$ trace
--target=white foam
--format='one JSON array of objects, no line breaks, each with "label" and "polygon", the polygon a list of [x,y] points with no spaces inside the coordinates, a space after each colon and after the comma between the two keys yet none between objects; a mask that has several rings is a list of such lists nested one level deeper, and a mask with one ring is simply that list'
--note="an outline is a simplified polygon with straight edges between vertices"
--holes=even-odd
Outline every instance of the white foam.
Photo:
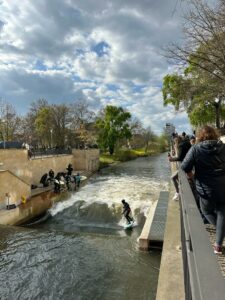
[{"label": "white foam", "polygon": [[109,176],[104,177],[102,176],[94,180],[85,186],[80,189],[77,193],[72,194],[68,200],[56,203],[49,211],[52,216],[74,205],[75,202],[79,201],[83,201],[86,203],[80,208],[82,209],[94,203],[106,204],[111,207],[117,210],[121,209],[121,199],[125,199],[129,203],[131,208],[133,212],[137,209],[146,216],[151,205],[152,201],[157,200],[160,190],[168,190],[168,182],[159,181],[153,180],[147,177],[141,178],[137,176],[133,176],[123,175],[123,177]]}]

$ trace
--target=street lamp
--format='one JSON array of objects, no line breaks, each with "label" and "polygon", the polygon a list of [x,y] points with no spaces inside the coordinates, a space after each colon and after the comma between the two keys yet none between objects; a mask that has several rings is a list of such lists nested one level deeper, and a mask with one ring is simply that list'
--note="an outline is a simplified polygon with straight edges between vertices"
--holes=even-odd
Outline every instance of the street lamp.
[{"label": "street lamp", "polygon": [[1,120],[2,126],[2,131],[3,143],[3,147],[5,150],[5,122],[7,122],[3,119]]},{"label": "street lamp", "polygon": [[53,129],[50,129],[51,139],[51,149],[52,147],[52,137]]},{"label": "street lamp", "polygon": [[216,128],[219,129],[220,129],[220,98],[218,97],[217,96],[214,100],[215,111],[216,117]]}]

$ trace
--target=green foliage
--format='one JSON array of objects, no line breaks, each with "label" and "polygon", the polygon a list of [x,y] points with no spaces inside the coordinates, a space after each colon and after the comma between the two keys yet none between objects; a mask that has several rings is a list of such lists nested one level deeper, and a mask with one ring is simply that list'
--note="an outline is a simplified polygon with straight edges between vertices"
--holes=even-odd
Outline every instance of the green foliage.
[{"label": "green foliage", "polygon": [[50,107],[43,107],[39,109],[36,115],[35,121],[34,122],[35,130],[37,134],[43,145],[49,145],[50,141],[50,137],[51,119],[51,111]]},{"label": "green foliage", "polygon": [[[170,104],[174,105],[175,109],[178,110],[182,106],[185,108],[190,120],[191,124],[194,126],[200,126],[207,123],[211,124],[215,123],[215,117],[216,113],[215,106],[215,99],[221,91],[221,84],[218,85],[218,82],[207,73],[202,70],[203,69],[198,69],[195,65],[191,64],[184,70],[184,76],[176,75],[178,74],[166,75],[164,78],[162,92],[163,93],[164,105]],[[220,116],[222,120],[225,120],[224,115],[224,105],[221,105],[220,110]]]},{"label": "green foliage", "polygon": [[175,108],[177,111],[179,108],[181,103],[187,101],[187,86],[189,82],[182,77],[182,76],[175,74],[169,75],[169,74],[164,77],[163,82],[163,86],[162,91],[163,95],[164,105],[172,104]]},{"label": "green foliage", "polygon": [[123,110],[124,109],[120,107],[112,106],[109,105],[105,107],[103,117],[98,119],[97,118],[96,125],[99,130],[98,142],[101,149],[108,150],[110,154],[113,154],[115,149],[116,143],[120,140],[124,138],[126,139],[130,139],[132,135],[131,132],[128,121],[131,117],[130,113]]}]

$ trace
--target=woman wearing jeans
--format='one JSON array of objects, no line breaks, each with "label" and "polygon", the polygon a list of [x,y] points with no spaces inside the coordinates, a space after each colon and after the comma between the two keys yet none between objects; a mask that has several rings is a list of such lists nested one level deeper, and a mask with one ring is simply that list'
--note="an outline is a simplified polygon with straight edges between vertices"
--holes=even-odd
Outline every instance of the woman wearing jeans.
[{"label": "woman wearing jeans", "polygon": [[222,254],[222,246],[225,233],[225,144],[218,140],[218,137],[215,129],[209,126],[203,126],[199,131],[197,135],[197,144],[192,146],[192,147],[183,161],[180,168],[182,169],[191,176],[194,167],[194,175],[197,192],[199,196],[201,210],[208,221],[216,227],[216,242],[214,245],[214,253],[218,254]]}]

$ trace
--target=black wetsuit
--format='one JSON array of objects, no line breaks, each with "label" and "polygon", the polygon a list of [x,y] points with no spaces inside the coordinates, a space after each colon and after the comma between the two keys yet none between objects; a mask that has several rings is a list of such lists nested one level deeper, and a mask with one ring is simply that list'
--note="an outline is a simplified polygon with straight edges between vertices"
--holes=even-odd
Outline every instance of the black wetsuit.
[{"label": "black wetsuit", "polygon": [[133,221],[133,220],[134,219],[129,216],[129,215],[131,211],[129,204],[126,202],[124,202],[123,205],[123,213],[129,224],[130,223]]}]

